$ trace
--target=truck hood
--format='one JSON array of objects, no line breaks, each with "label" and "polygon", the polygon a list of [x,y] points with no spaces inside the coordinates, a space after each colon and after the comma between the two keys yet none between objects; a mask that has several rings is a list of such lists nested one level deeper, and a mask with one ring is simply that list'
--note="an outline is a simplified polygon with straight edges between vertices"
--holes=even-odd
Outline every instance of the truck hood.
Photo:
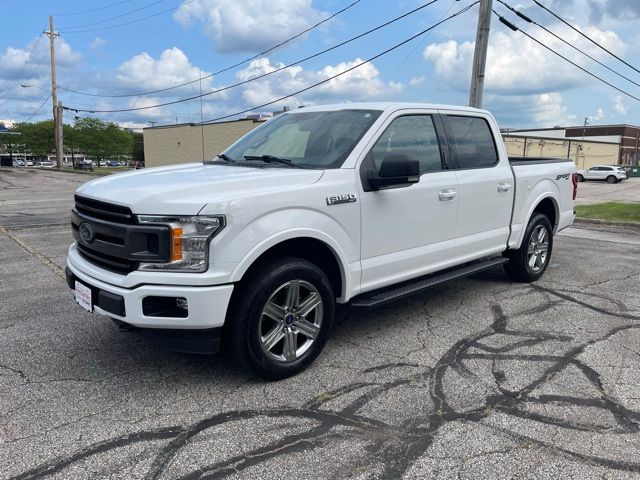
[{"label": "truck hood", "polygon": [[323,174],[323,170],[309,170],[285,168],[257,168],[212,164],[193,163],[183,165],[143,169],[135,171],[103,177],[86,183],[77,189],[76,193],[82,196],[129,207],[135,214],[186,215],[195,215],[208,203],[237,198],[263,190],[267,193],[275,189],[279,191],[311,184],[319,180]]}]

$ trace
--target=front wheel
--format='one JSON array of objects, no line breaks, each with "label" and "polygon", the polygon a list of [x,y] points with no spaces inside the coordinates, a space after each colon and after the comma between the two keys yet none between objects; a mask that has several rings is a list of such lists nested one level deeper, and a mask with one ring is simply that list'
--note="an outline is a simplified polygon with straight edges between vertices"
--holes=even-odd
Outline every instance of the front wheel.
[{"label": "front wheel", "polygon": [[577,174],[577,178],[579,182],[584,182],[585,180],[582,174]]},{"label": "front wheel", "polygon": [[321,352],[328,338],[334,320],[335,299],[331,284],[322,270],[314,264],[304,259],[281,257],[266,263],[254,271],[238,286],[230,318],[229,340],[237,359],[262,377],[268,379],[280,379],[295,375],[309,366]]},{"label": "front wheel", "polygon": [[607,183],[612,184],[617,183],[617,178],[615,176],[611,175],[607,177],[606,180]]},{"label": "front wheel", "polygon": [[532,282],[540,278],[544,273],[549,263],[552,251],[553,241],[553,230],[549,220],[544,214],[537,214],[532,217],[525,232],[522,243],[519,249],[507,252],[509,260],[504,266],[505,271],[511,279],[522,282]]}]

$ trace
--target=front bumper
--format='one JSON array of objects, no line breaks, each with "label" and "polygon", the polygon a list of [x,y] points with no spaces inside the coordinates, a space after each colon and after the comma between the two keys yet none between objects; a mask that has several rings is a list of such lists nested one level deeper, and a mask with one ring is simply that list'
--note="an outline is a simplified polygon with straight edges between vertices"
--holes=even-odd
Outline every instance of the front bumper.
[{"label": "front bumper", "polygon": [[[70,288],[74,289],[76,280],[91,288],[95,313],[105,315],[130,326],[147,329],[174,329],[189,330],[220,328],[224,323],[227,310],[233,290],[233,284],[197,287],[178,285],[141,285],[131,288],[124,288],[104,282],[84,273],[68,260],[66,269],[67,279]],[[145,315],[143,307],[143,300],[148,297],[180,297],[186,299],[188,308],[185,316],[156,316],[149,314]]]}]

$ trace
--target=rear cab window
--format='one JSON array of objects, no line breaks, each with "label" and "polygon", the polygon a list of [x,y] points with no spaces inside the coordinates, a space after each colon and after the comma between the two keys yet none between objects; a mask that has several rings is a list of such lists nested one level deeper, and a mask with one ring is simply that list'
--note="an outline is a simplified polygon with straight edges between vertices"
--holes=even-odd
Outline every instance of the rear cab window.
[{"label": "rear cab window", "polygon": [[488,122],[485,118],[479,117],[456,115],[446,115],[447,137],[452,154],[457,161],[457,165],[459,169],[467,169],[486,168],[495,166],[498,162],[499,158],[496,145],[495,140]]}]

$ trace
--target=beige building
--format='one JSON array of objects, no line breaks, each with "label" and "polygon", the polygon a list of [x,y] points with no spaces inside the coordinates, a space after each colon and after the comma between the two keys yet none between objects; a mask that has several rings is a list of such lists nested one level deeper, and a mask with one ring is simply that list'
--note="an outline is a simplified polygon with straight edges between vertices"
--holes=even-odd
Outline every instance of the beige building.
[{"label": "beige building", "polygon": [[204,159],[210,159],[225,149],[239,138],[261,124],[265,119],[245,119],[201,125],[188,124],[153,127],[143,129],[145,165],[149,167],[181,163],[198,162]]},{"label": "beige building", "polygon": [[613,165],[618,164],[620,148],[619,143],[602,141],[567,139],[544,137],[535,137],[521,136],[517,134],[503,134],[504,142],[509,156],[520,157],[548,157],[571,158],[579,169],[586,169],[595,165]]}]

